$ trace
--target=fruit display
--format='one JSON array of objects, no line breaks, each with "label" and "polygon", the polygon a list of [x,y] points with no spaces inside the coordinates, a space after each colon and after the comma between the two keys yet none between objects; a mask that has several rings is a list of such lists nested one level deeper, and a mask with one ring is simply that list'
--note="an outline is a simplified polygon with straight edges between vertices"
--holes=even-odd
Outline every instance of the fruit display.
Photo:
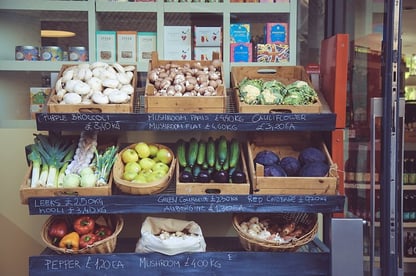
[{"label": "fruit display", "polygon": [[303,149],[298,156],[285,156],[282,158],[272,150],[265,149],[257,153],[253,161],[256,164],[260,164],[264,166],[264,176],[281,177],[320,177],[325,176],[328,174],[330,167],[326,159],[325,153],[320,148],[310,146]]},{"label": "fruit display", "polygon": [[97,133],[82,131],[78,141],[70,136],[64,136],[52,133],[48,136],[40,133],[34,135],[34,143],[28,147],[28,153],[27,157],[32,166],[30,178],[30,188],[76,188],[81,187],[88,188],[108,185],[110,172],[115,160],[116,155],[118,148],[114,145],[101,149],[98,146]]},{"label": "fruit display", "polygon": [[192,182],[207,183],[211,182],[222,183],[245,183],[247,178],[246,173],[240,168],[242,167],[240,156],[241,151],[239,142],[236,138],[228,139],[223,135],[217,138],[209,137],[205,140],[192,137],[188,142],[180,138],[176,143],[178,163],[180,167],[180,172],[179,181],[187,183]]},{"label": "fruit display", "polygon": [[141,141],[125,149],[119,154],[124,166],[121,178],[126,181],[137,184],[137,185],[149,183],[160,180],[167,175],[170,169],[170,166],[174,158],[173,153],[167,148],[161,145],[153,144]]}]

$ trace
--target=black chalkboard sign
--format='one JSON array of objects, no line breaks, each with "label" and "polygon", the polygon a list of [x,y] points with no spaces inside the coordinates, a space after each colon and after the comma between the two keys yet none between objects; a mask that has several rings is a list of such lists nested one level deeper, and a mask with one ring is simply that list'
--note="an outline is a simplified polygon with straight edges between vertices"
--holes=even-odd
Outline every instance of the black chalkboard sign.
[{"label": "black chalkboard sign", "polygon": [[29,211],[31,215],[85,214],[126,213],[219,213],[242,212],[303,212],[322,213],[343,212],[345,196],[305,195],[219,195],[215,194],[211,195],[182,195],[160,194],[159,195],[141,196],[120,195],[87,197],[77,196],[48,197],[32,198],[29,199]]},{"label": "black chalkboard sign", "polygon": [[157,253],[138,254],[133,253],[78,255],[57,255],[47,256],[43,255],[29,258],[30,276],[58,275],[62,276],[85,275],[91,276],[96,275],[127,276],[132,275],[136,276],[181,275],[224,275],[251,275],[255,274],[276,276],[281,275],[330,275],[331,256],[328,250],[318,252],[298,252],[294,253],[282,252],[269,253],[265,252],[215,252],[187,253],[170,256]]},{"label": "black chalkboard sign", "polygon": [[330,131],[334,130],[336,115],[332,113],[314,114],[279,113],[267,114],[243,114],[237,113],[197,114],[156,113],[140,114],[136,113],[126,114],[90,113],[38,113],[36,116],[37,130],[81,130],[102,132],[113,131],[143,130],[158,131],[250,131]]}]

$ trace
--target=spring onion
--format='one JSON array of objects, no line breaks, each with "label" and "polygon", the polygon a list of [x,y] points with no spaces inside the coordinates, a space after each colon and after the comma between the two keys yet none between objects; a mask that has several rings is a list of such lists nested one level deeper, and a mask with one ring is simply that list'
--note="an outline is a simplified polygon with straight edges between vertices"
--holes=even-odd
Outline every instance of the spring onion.
[{"label": "spring onion", "polygon": [[95,173],[97,176],[97,186],[100,186],[107,185],[109,176],[111,169],[114,164],[116,160],[116,156],[118,149],[118,147],[114,146],[108,147],[101,155],[96,149],[95,152],[95,157],[94,161],[95,169],[96,167]]}]

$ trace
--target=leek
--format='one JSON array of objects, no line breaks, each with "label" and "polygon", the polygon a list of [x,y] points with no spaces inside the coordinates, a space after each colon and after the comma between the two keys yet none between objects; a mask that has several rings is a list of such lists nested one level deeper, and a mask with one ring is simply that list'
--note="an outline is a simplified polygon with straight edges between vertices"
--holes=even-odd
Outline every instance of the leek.
[{"label": "leek", "polygon": [[33,188],[38,186],[39,176],[40,178],[40,173],[42,162],[41,156],[35,144],[32,144],[31,147],[31,152],[28,156],[28,158],[31,162],[32,163],[32,167],[31,180],[30,187]]},{"label": "leek", "polygon": [[[74,151],[74,145],[68,140],[56,135],[51,134],[49,137],[41,134],[35,134],[35,143],[37,143],[39,152],[46,166],[42,168],[40,184],[49,187],[57,187],[58,174],[59,170],[64,164],[64,159],[70,151]],[[47,173],[43,174],[44,169],[46,170],[47,165]],[[45,178],[45,174],[46,176],[46,181]]]}]

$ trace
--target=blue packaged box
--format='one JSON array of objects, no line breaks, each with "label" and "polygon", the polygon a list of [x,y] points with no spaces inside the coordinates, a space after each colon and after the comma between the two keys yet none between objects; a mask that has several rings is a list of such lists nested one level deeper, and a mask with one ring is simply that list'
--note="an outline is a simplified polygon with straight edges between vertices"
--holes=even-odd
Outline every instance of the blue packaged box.
[{"label": "blue packaged box", "polygon": [[246,43],[250,42],[250,24],[230,24],[230,42],[233,43]]}]

